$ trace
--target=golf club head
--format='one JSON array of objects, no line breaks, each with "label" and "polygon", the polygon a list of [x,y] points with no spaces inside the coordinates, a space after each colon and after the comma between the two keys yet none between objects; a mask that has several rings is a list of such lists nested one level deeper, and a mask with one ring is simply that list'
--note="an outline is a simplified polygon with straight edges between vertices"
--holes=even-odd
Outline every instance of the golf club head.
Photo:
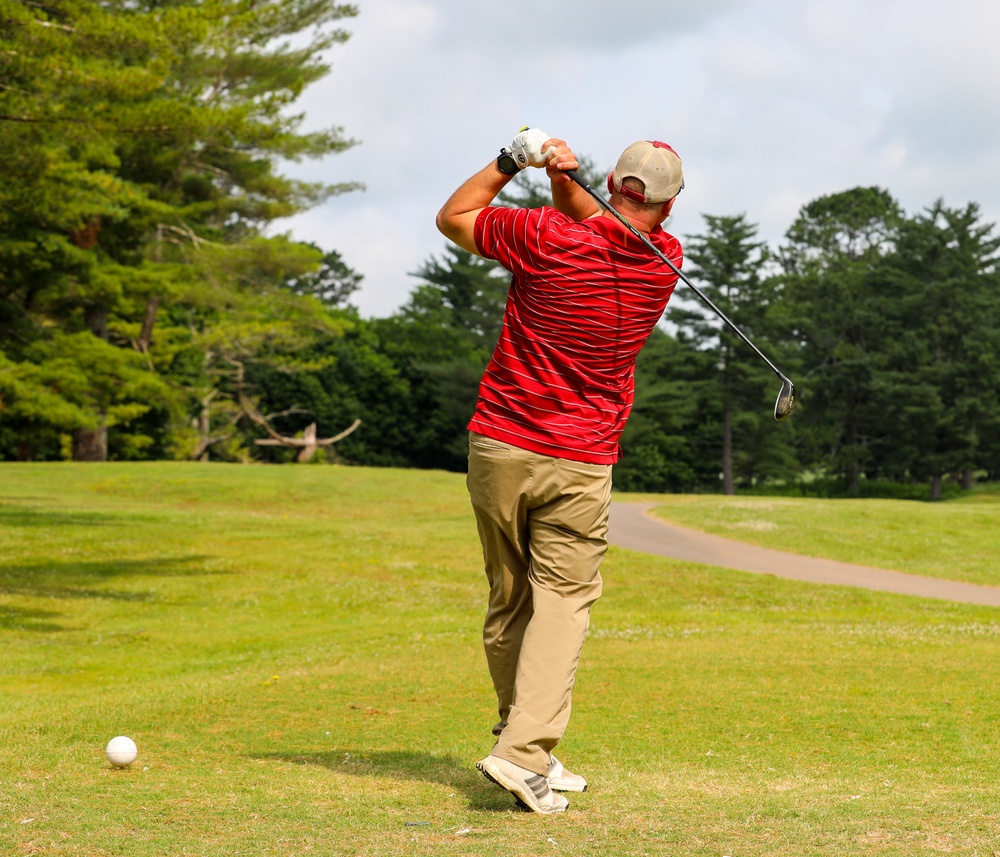
[{"label": "golf club head", "polygon": [[783,382],[782,387],[776,400],[774,410],[774,417],[776,421],[782,421],[788,417],[794,406],[795,397],[794,390],[794,386],[791,381],[787,378],[782,377]]}]

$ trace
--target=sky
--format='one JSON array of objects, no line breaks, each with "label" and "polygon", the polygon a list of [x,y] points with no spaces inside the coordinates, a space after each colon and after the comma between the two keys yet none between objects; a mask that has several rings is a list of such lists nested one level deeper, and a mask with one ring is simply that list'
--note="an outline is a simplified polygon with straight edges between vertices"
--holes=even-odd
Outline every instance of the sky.
[{"label": "sky", "polygon": [[284,165],[283,173],[314,182],[363,182],[365,190],[334,196],[321,206],[275,224],[272,229],[335,251],[365,279],[351,300],[364,317],[388,317],[404,304],[420,280],[412,275],[429,257],[441,258],[448,244],[433,225],[436,213],[455,187],[491,161],[524,125],[541,128],[609,172],[623,148],[637,139],[660,139],[672,145],[683,159],[686,187],[665,227],[681,239],[704,232],[704,215],[743,215],[759,228],[758,237],[777,247],[802,206],[819,197],[865,185],[887,189],[912,216],[940,199],[953,208],[978,203],[985,223],[1000,222],[1000,69],[994,44],[1000,28],[1000,1],[980,0],[579,0],[573,3],[518,0],[356,0],[358,15],[340,22],[351,38],[329,51],[330,74],[306,90],[295,107],[304,114],[303,131],[337,126],[357,145],[324,159]]}]

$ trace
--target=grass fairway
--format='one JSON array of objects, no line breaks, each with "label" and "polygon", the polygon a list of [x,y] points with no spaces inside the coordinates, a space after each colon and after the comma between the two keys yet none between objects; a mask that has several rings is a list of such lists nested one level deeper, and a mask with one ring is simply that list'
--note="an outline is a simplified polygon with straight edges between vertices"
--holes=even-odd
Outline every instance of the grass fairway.
[{"label": "grass fairway", "polygon": [[927,503],[884,500],[804,500],[775,497],[736,497],[679,495],[666,498],[642,497],[657,503],[656,513],[677,524],[769,548],[939,578],[1000,587],[1000,493],[979,490],[947,503]]},{"label": "grass fairway", "polygon": [[[161,463],[140,465],[0,464],[0,854],[164,855],[695,855],[707,857],[867,855],[995,857],[1000,851],[1000,617],[995,609],[786,581],[611,550],[577,682],[576,709],[560,758],[592,782],[561,817],[515,813],[512,798],[477,774],[472,764],[489,750],[493,700],[478,635],[486,598],[479,546],[461,475],[321,466],[266,467]],[[858,546],[879,542],[889,516],[901,532],[896,544],[948,536],[952,504],[935,504],[907,531],[910,504],[871,501],[855,519]],[[831,512],[822,502],[781,500],[802,534],[828,531]],[[117,733],[135,738],[140,759],[129,769],[113,770],[103,758],[103,745]],[[996,526],[966,532],[963,550],[985,553]],[[907,570],[908,556],[884,545],[889,566]],[[775,501],[761,497],[750,514],[763,521]]]}]

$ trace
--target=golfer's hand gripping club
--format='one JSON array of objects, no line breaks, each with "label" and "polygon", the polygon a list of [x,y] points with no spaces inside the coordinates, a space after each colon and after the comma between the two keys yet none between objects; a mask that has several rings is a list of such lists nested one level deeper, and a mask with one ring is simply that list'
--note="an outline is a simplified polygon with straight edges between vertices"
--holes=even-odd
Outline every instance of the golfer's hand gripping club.
[{"label": "golfer's hand gripping club", "polygon": [[566,172],[573,181],[585,191],[604,209],[612,215],[637,237],[681,279],[693,290],[697,297],[701,300],[760,357],[782,381],[782,386],[775,403],[774,412],[774,419],[781,422],[791,413],[795,401],[794,386],[788,377],[781,372],[734,323],[663,254],[647,237],[580,178],[575,169]]},{"label": "golfer's hand gripping club", "polygon": [[546,166],[550,155],[556,147],[550,145],[546,150],[541,149],[545,142],[551,139],[550,135],[539,129],[524,127],[515,137],[510,146],[510,150],[520,170],[529,166],[541,168]]}]

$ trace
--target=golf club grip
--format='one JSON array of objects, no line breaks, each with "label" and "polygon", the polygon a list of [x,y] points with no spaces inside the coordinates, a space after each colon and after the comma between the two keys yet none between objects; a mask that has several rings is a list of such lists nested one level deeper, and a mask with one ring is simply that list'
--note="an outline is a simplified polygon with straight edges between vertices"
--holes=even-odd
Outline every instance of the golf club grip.
[{"label": "golf club grip", "polygon": [[597,201],[600,206],[611,214],[624,226],[638,238],[659,258],[726,324],[762,359],[783,382],[791,382],[725,314],[664,254],[639,230],[614,208],[599,194],[581,179],[575,170],[568,170],[567,173],[572,180]]}]

